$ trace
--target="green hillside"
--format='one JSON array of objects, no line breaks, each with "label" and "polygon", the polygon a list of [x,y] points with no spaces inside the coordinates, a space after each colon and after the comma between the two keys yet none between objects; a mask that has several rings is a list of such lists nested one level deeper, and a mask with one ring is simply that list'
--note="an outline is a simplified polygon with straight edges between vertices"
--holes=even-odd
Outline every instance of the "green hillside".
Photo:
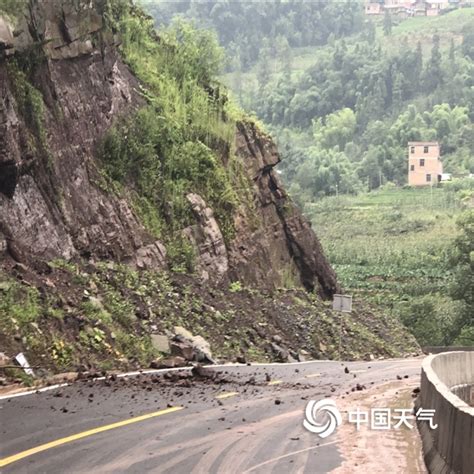
[{"label": "green hillside", "polygon": [[455,283],[455,273],[452,266],[452,247],[460,231],[456,223],[463,214],[464,205],[460,197],[449,187],[442,189],[416,189],[408,190],[388,188],[367,194],[351,197],[347,196],[327,197],[314,204],[308,204],[305,209],[320,237],[323,246],[340,279],[345,291],[359,300],[369,301],[402,320],[414,333],[421,345],[448,345],[454,342],[462,345],[474,344],[473,335],[455,338],[455,329],[462,313],[462,303],[453,299],[450,291]]}]

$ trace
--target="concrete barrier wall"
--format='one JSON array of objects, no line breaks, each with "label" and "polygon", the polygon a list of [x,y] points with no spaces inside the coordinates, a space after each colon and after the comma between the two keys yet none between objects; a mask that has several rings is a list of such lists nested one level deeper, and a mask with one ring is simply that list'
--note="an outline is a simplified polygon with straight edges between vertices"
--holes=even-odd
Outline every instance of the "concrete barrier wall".
[{"label": "concrete barrier wall", "polygon": [[460,473],[472,474],[474,470],[474,409],[453,393],[450,388],[474,384],[474,352],[450,352],[429,356],[423,361],[421,377],[421,391],[416,403],[416,408],[435,409],[434,423],[438,425],[437,429],[431,430],[427,421],[419,421],[418,425],[422,438],[425,462],[430,472],[435,473]]},{"label": "concrete barrier wall", "polygon": [[423,353],[428,354],[436,354],[444,352],[459,351],[474,351],[474,346],[423,346],[422,349]]},{"label": "concrete barrier wall", "polygon": [[472,384],[463,384],[450,389],[456,395],[462,400],[466,402],[469,406],[474,407],[474,385]]}]

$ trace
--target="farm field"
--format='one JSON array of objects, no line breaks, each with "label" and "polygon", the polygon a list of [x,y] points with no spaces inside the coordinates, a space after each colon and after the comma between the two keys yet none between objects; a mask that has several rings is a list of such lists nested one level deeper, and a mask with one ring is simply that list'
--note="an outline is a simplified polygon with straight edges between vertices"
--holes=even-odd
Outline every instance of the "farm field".
[{"label": "farm field", "polygon": [[[449,269],[449,251],[457,234],[456,221],[463,208],[462,203],[453,192],[443,189],[388,189],[355,196],[341,196],[327,197],[316,203],[306,204],[305,209],[346,293],[375,303],[383,310],[392,313],[417,330],[417,317],[421,321],[416,335],[420,343],[444,344],[443,321],[447,326],[454,314],[457,303],[449,298],[449,290],[452,280],[452,275]],[[433,327],[426,334],[426,319],[421,317],[432,311]],[[421,319],[425,319],[422,327]]]}]

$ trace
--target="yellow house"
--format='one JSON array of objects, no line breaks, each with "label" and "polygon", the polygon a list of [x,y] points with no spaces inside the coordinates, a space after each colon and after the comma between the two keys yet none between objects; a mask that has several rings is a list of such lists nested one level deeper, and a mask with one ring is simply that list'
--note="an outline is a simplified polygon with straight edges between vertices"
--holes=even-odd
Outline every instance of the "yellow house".
[{"label": "yellow house", "polygon": [[435,185],[441,180],[441,176],[443,172],[443,167],[440,155],[440,147],[438,142],[408,142],[408,184],[411,186],[424,186]]}]

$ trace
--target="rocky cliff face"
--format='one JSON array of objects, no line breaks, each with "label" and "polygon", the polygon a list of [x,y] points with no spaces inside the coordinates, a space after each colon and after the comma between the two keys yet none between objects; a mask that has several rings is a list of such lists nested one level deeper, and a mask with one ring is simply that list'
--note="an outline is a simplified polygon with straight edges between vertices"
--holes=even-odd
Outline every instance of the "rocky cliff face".
[{"label": "rocky cliff face", "polygon": [[[115,37],[102,34],[102,17],[93,3],[63,0],[59,2],[30,2],[26,19],[17,25],[15,33],[4,18],[0,25],[0,238],[10,257],[20,261],[48,260],[81,256],[88,259],[126,262],[136,267],[157,269],[166,266],[166,253],[163,245],[148,234],[126,200],[99,188],[100,172],[94,157],[98,143],[116,118],[142,106],[139,83],[117,53]],[[337,289],[336,276],[324,257],[320,244],[310,226],[287,197],[273,169],[280,159],[274,143],[251,123],[238,123],[235,136],[236,152],[253,184],[252,213],[238,211],[234,217],[236,233],[234,239],[226,245],[212,211],[198,195],[188,195],[196,220],[195,224],[184,231],[196,248],[198,272],[203,279],[228,279],[270,288],[282,286],[289,281],[298,283],[310,290],[316,289],[322,297],[330,297]],[[15,70],[15,61],[30,61],[34,54],[36,62],[31,80],[34,88]],[[30,110],[36,99],[44,104],[42,123]]]},{"label": "rocky cliff face", "polygon": [[[101,26],[101,18],[93,14],[69,10],[73,2],[45,2],[40,4],[33,3],[26,24],[21,24],[16,50],[6,49],[10,59],[2,58],[0,65],[0,177],[0,228],[8,242],[10,253],[20,260],[28,256],[48,260],[60,257],[67,259],[77,255],[126,260],[140,264],[140,255],[147,252],[149,262],[155,266],[160,264],[162,256],[142,227],[126,202],[100,190],[97,184],[99,176],[93,158],[97,142],[118,114],[124,114],[141,104],[137,93],[138,83],[119,58],[112,42],[102,45],[102,50],[92,47],[92,36]],[[31,107],[31,103],[21,104],[22,100],[32,102],[31,93],[10,66],[17,56],[20,60],[34,53],[38,44],[44,44],[44,55],[40,53],[41,62],[35,69],[33,81],[44,102],[43,143],[33,137],[31,120],[22,108]]]},{"label": "rocky cliff face", "polygon": [[[205,189],[186,189],[179,202],[190,206],[176,233],[185,243],[181,249],[192,248],[194,271],[190,276],[173,271],[173,228],[158,241],[145,226],[132,199],[135,182],[112,182],[98,153],[110,131],[120,130],[113,122],[122,117],[135,118],[148,107],[146,89],[123,61],[117,38],[104,23],[100,8],[106,1],[59,0],[52,2],[30,0],[24,17],[13,29],[11,18],[0,18],[0,351],[11,357],[23,351],[31,364],[41,366],[44,373],[73,370],[142,368],[154,364],[162,349],[153,343],[170,334],[178,324],[209,341],[217,360],[287,360],[337,357],[340,326],[328,300],[339,287],[313,230],[287,196],[274,169],[280,159],[275,144],[250,121],[231,122],[222,110],[226,138],[212,149],[211,162],[233,183],[231,211],[222,217],[224,205]],[[344,357],[395,356],[416,349],[416,344],[397,320],[373,313],[367,306],[357,301],[344,336],[346,342]],[[206,100],[217,91],[203,87]],[[136,156],[127,157],[135,170]],[[304,290],[315,290],[322,299]]]}]

